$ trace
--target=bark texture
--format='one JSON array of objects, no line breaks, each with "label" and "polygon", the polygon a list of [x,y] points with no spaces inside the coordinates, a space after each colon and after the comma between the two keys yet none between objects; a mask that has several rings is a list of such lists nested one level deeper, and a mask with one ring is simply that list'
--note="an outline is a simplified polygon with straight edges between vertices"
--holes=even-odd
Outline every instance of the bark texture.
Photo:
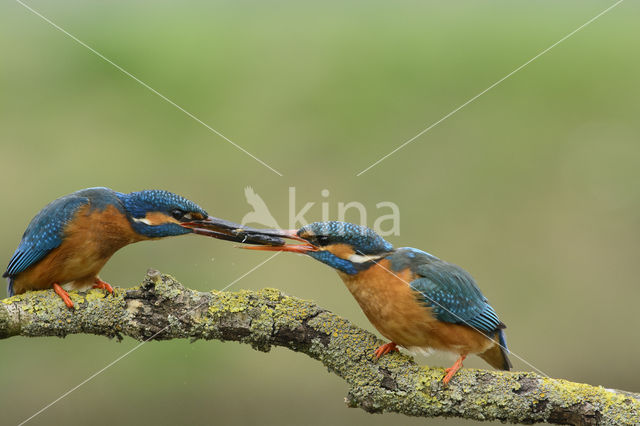
[{"label": "bark texture", "polygon": [[470,369],[461,369],[446,388],[442,383],[444,369],[416,365],[410,357],[397,353],[386,355],[376,362],[373,357],[373,350],[382,343],[372,334],[354,326],[344,319],[310,302],[288,296],[275,289],[231,292],[199,292],[187,289],[172,277],[150,270],[140,287],[115,290],[115,295],[106,297],[102,291],[94,290],[84,293],[70,293],[76,308],[70,311],[52,291],[30,292],[0,301],[0,339],[15,336],[64,336],[69,334],[86,333],[119,338],[128,336],[138,340],[164,340],[177,338],[230,340],[249,344],[255,349],[267,352],[274,345],[301,352],[321,362],[350,385],[346,403],[373,413],[394,412],[412,416],[432,417],[443,416],[480,420],[499,420],[507,422],[529,424],[539,422],[576,425],[627,425],[640,424],[640,394],[620,391],[545,377],[529,372],[504,372]]}]

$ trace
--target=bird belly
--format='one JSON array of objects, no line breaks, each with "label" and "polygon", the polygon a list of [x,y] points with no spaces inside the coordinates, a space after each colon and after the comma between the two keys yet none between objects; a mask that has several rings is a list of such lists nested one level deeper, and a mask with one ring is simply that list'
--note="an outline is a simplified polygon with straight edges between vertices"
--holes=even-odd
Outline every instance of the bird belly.
[{"label": "bird belly", "polygon": [[114,207],[110,206],[101,211],[92,211],[87,208],[82,208],[66,228],[62,244],[50,252],[39,262],[14,277],[14,291],[16,295],[29,290],[38,290],[51,288],[54,283],[61,284],[72,283],[64,287],[75,289],[83,289],[91,285],[99,272],[112,255],[119,249],[128,244],[142,239],[135,234],[126,218]]},{"label": "bird belly", "polygon": [[427,352],[435,349],[459,354],[480,353],[495,344],[492,340],[468,326],[443,322],[436,319],[432,314],[432,309],[419,301],[418,294],[408,285],[414,278],[409,271],[396,272],[392,274],[388,260],[384,260],[357,275],[340,274],[348,288],[353,295],[372,324],[383,336],[401,346]]},{"label": "bird belly", "polygon": [[[51,252],[43,259],[35,265],[29,268],[14,278],[14,293],[19,294],[29,290],[38,290],[51,288],[54,283],[63,284],[78,281],[92,281],[105,264],[108,259],[101,258],[88,250],[80,252],[75,249],[71,250],[63,243],[61,246]],[[79,289],[73,284],[65,287],[69,289]],[[87,285],[83,284],[79,287],[84,287]]]}]

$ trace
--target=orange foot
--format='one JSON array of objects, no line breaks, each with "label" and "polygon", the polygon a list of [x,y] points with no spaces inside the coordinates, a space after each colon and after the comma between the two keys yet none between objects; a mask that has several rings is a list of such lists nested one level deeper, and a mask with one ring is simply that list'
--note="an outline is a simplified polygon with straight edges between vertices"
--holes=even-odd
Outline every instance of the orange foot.
[{"label": "orange foot", "polygon": [[59,284],[55,283],[54,282],[53,287],[53,288],[55,292],[64,302],[68,308],[72,308],[75,306],[74,305],[68,294]]},{"label": "orange foot", "polygon": [[385,344],[377,348],[374,353],[376,357],[376,359],[378,359],[382,356],[390,352],[394,351],[398,352],[399,350],[394,342],[390,342],[390,343]]},{"label": "orange foot", "polygon": [[111,294],[113,294],[113,289],[111,285],[101,280],[100,278],[96,277],[94,281],[95,285],[91,288],[103,289],[110,293]]},{"label": "orange foot", "polygon": [[445,370],[446,375],[443,379],[443,384],[447,385],[451,379],[456,373],[463,365],[463,361],[465,360],[466,356],[467,355],[461,355],[456,361],[453,366],[446,369]]}]

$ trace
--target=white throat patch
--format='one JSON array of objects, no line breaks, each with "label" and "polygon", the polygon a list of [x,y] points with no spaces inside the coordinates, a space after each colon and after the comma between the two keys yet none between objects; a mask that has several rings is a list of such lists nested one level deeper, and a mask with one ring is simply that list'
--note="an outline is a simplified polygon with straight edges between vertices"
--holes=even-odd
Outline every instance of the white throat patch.
[{"label": "white throat patch", "polygon": [[354,253],[349,256],[348,260],[354,263],[359,263],[359,264],[378,260],[386,256],[386,254],[378,255],[364,255],[356,254]]}]

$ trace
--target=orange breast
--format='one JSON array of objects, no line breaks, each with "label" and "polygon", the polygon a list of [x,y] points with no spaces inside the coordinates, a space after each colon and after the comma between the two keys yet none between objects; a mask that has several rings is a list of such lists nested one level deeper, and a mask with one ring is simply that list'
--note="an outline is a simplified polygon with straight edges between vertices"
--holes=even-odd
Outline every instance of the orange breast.
[{"label": "orange breast", "polygon": [[493,341],[468,326],[442,322],[437,320],[431,313],[431,309],[419,302],[420,294],[412,289],[409,284],[414,278],[412,273],[408,270],[400,272],[391,272],[389,261],[385,259],[370,268],[354,276],[338,272],[369,320],[380,333],[388,339],[407,348],[416,347],[449,351],[458,354],[481,353],[493,345]]},{"label": "orange breast", "polygon": [[18,275],[14,280],[14,292],[19,295],[25,291],[49,288],[55,283],[62,284],[72,282],[77,282],[81,286],[92,282],[104,265],[117,250],[131,243],[146,239],[134,232],[125,216],[113,206],[109,206],[102,211],[90,210],[88,206],[80,208],[66,229],[62,244],[57,248],[53,250],[39,262]]}]

